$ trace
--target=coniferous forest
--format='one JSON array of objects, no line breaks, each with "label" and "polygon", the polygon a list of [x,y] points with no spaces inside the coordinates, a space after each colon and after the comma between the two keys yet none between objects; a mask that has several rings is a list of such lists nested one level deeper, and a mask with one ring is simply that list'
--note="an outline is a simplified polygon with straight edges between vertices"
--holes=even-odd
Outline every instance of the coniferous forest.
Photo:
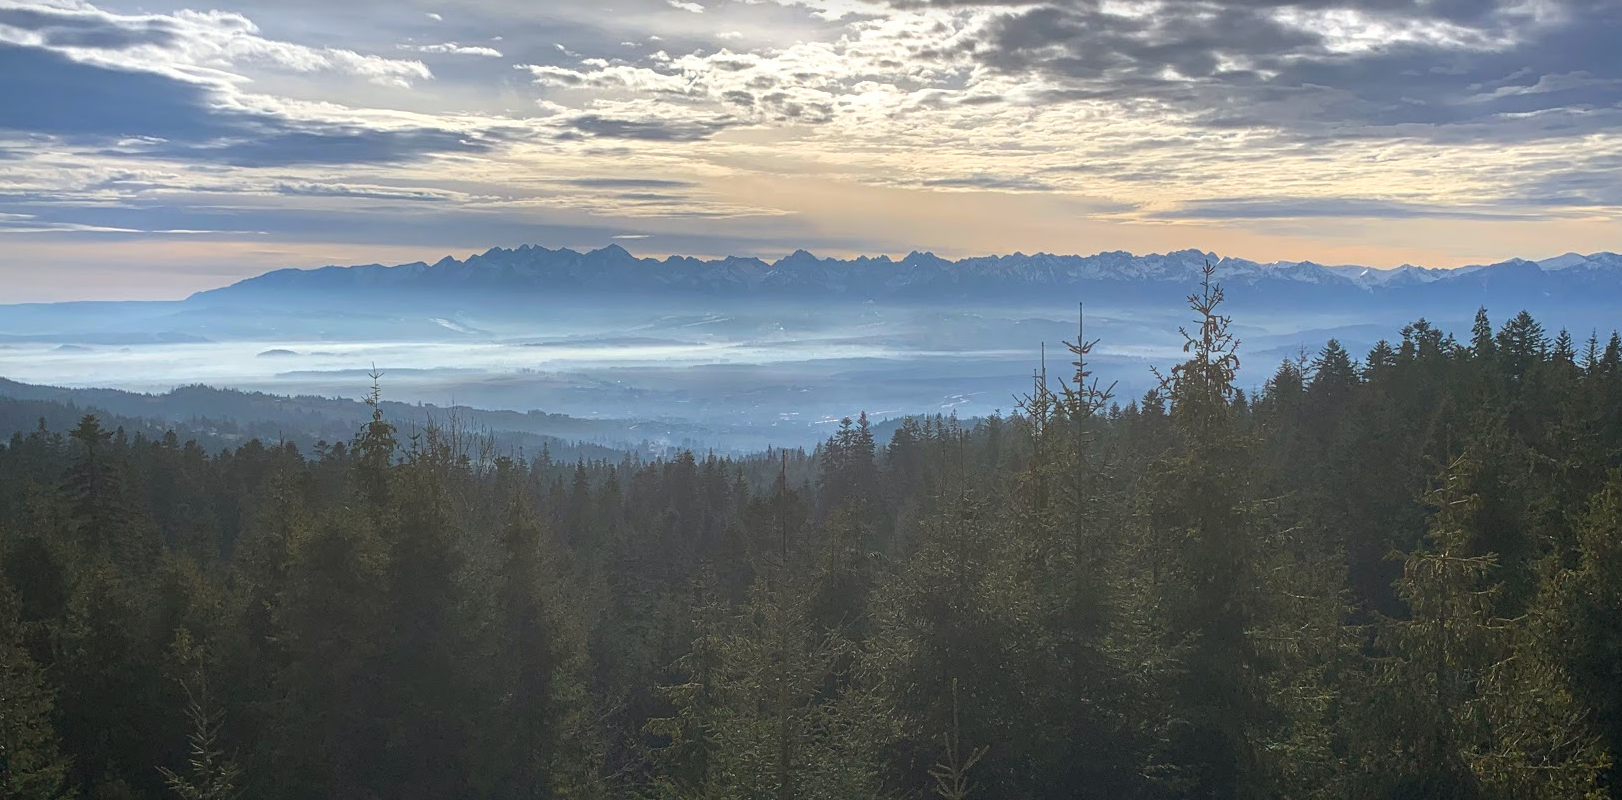
[{"label": "coniferous forest", "polygon": [[1329,342],[1247,393],[1235,383],[1241,355],[1215,286],[1193,295],[1185,358],[1148,396],[1116,398],[1087,372],[1088,341],[1071,344],[1070,366],[1040,371],[1014,415],[977,421],[913,418],[880,442],[864,419],[847,422],[817,451],[570,463],[512,452],[455,427],[399,430],[380,412],[350,440],[313,449],[256,441],[224,452],[107,429],[91,415],[70,430],[39,429],[0,445],[0,794],[3,798],[877,798],[1605,798],[1622,790],[1622,338],[1555,333],[1524,314],[1454,335],[1419,320],[1363,355]]}]

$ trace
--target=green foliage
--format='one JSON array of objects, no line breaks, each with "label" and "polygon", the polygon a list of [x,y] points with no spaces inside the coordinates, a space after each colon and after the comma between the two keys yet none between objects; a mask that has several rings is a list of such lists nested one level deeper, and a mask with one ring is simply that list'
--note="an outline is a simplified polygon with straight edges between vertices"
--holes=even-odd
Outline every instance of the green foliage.
[{"label": "green foliage", "polygon": [[205,655],[185,630],[181,628],[172,647],[172,658],[185,676],[178,680],[187,697],[186,716],[191,725],[188,741],[190,748],[187,769],[183,773],[164,767],[158,767],[170,789],[182,800],[233,800],[239,796],[240,769],[224,750],[222,741],[225,715],[210,692]]},{"label": "green foliage", "polygon": [[1424,549],[1406,555],[1398,592],[1411,609],[1408,618],[1385,621],[1375,642],[1386,655],[1376,664],[1375,685],[1384,707],[1378,728],[1390,737],[1371,762],[1381,780],[1394,782],[1393,792],[1421,792],[1428,796],[1511,798],[1604,797],[1600,778],[1610,762],[1572,693],[1570,677],[1559,653],[1564,574],[1552,564],[1539,600],[1523,617],[1505,618],[1495,613],[1502,585],[1493,579],[1500,562],[1494,554],[1476,555],[1475,527],[1483,500],[1469,489],[1479,467],[1463,458],[1450,466],[1428,499],[1436,509]]},{"label": "green foliage", "polygon": [[958,710],[958,687],[955,679],[952,686],[953,708],[952,729],[943,738],[945,755],[942,762],[930,769],[929,774],[935,780],[934,792],[946,800],[966,800],[971,794],[972,785],[969,780],[969,775],[973,768],[989,751],[989,746],[982,746],[965,753],[963,749]]},{"label": "green foliage", "polygon": [[1617,786],[1616,761],[1622,750],[1622,475],[1612,475],[1603,489],[1594,495],[1579,522],[1574,564],[1546,596],[1554,606],[1542,609],[1551,646],[1564,655],[1578,707],[1588,709],[1588,716],[1613,761],[1606,785]]},{"label": "green foliage", "polygon": [[9,590],[0,582],[0,798],[7,800],[52,800],[66,796],[67,759],[61,754],[52,723],[54,700],[44,673],[25,649],[23,625],[18,616],[18,604]]}]

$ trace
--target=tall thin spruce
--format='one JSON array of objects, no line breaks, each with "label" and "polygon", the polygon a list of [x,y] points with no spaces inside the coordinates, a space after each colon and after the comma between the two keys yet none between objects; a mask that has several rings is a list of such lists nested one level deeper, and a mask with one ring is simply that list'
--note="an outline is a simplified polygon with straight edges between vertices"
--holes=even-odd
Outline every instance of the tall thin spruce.
[{"label": "tall thin spruce", "polygon": [[968,778],[969,771],[989,752],[989,746],[976,747],[966,754],[963,752],[959,716],[959,681],[954,677],[951,682],[952,722],[951,728],[943,737],[944,761],[929,769],[928,773],[935,781],[935,793],[946,800],[966,800],[970,795],[973,787]]},{"label": "tall thin spruce", "polygon": [[187,699],[186,716],[192,728],[188,738],[190,748],[188,768],[183,774],[162,766],[158,768],[170,789],[182,800],[233,800],[241,795],[239,789],[240,769],[224,750],[221,740],[226,714],[211,694],[201,649],[194,645],[187,630],[181,629],[178,633],[173,648],[178,660],[189,673],[179,681]]}]

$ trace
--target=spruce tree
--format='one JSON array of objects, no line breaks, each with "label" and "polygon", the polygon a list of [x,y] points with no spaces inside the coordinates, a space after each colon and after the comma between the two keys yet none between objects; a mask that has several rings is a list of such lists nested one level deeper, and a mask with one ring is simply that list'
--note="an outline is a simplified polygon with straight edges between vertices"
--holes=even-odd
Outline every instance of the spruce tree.
[{"label": "spruce tree", "polygon": [[569,603],[570,592],[562,585],[564,561],[555,553],[559,545],[534,514],[513,498],[503,522],[501,544],[503,557],[494,598],[495,634],[491,656],[497,669],[493,687],[496,704],[490,711],[490,726],[475,740],[474,784],[487,787],[489,795],[520,798],[583,797],[597,793],[602,756],[596,731],[591,729],[591,706],[580,674],[585,665],[584,637]]},{"label": "spruce tree", "polygon": [[408,799],[456,796],[465,793],[469,772],[465,761],[473,732],[462,723],[472,702],[471,676],[461,660],[468,650],[470,629],[459,576],[464,554],[455,546],[447,473],[454,468],[455,452],[436,432],[429,431],[413,444],[405,463],[392,469],[391,508],[381,516],[381,532],[388,548],[382,658],[375,676],[386,711],[387,767],[383,772],[394,796]]},{"label": "spruce tree", "polygon": [[182,772],[163,767],[158,767],[172,793],[182,800],[233,800],[240,795],[240,770],[231,756],[225,751],[222,739],[226,715],[210,685],[206,652],[192,640],[188,631],[180,629],[172,646],[172,658],[181,675],[177,678],[187,699],[185,714],[189,723],[187,768]]},{"label": "spruce tree", "polygon": [[1497,351],[1497,345],[1494,338],[1493,327],[1484,306],[1477,310],[1472,329],[1471,350],[1475,358],[1489,361],[1493,359]]},{"label": "spruce tree", "polygon": [[285,650],[286,666],[274,673],[270,699],[267,749],[272,767],[265,771],[277,797],[314,798],[334,793],[352,797],[376,791],[376,773],[383,768],[386,732],[382,724],[386,710],[378,673],[384,642],[385,569],[388,553],[368,516],[333,511],[324,517],[319,528],[299,550],[290,568],[286,587],[277,595],[272,612],[275,642]]},{"label": "spruce tree", "polygon": [[1618,770],[1618,759],[1622,759],[1622,474],[1613,474],[1605,487],[1591,499],[1579,522],[1575,564],[1560,586],[1561,607],[1552,612],[1564,624],[1555,630],[1563,635],[1545,644],[1565,655],[1575,694],[1592,714],[1589,721],[1599,733],[1612,761],[1606,783],[1614,789],[1622,784],[1622,770]]},{"label": "spruce tree", "polygon": [[1184,334],[1187,359],[1164,378],[1179,448],[1158,463],[1143,495],[1155,585],[1152,602],[1160,611],[1164,645],[1186,665],[1171,687],[1179,720],[1161,756],[1172,769],[1171,787],[1190,796],[1216,798],[1255,797],[1282,790],[1285,783],[1325,790],[1321,776],[1334,771],[1325,715],[1331,704],[1317,701],[1325,673],[1321,662],[1338,652],[1335,595],[1339,582],[1310,587],[1289,581],[1307,574],[1332,581],[1334,573],[1319,569],[1320,555],[1293,539],[1257,494],[1255,440],[1241,431],[1234,407],[1238,340],[1230,331],[1231,319],[1221,312],[1224,291],[1212,282],[1213,267],[1207,264],[1201,290],[1188,298],[1198,329]]},{"label": "spruce tree", "polygon": [[1572,695],[1568,675],[1553,654],[1559,628],[1554,616],[1562,594],[1556,577],[1548,575],[1541,598],[1526,615],[1507,619],[1496,612],[1501,591],[1496,553],[1481,553],[1475,530],[1483,499],[1470,488],[1477,464],[1467,457],[1453,462],[1428,498],[1435,509],[1425,547],[1407,555],[1397,592],[1410,609],[1407,617],[1382,621],[1375,642],[1384,657],[1376,663],[1374,690],[1378,712],[1368,733],[1365,794],[1447,798],[1598,797],[1599,776],[1610,760],[1592,735]]},{"label": "spruce tree", "polygon": [[53,726],[54,697],[43,670],[33,660],[24,645],[25,637],[16,597],[0,582],[0,798],[7,800],[54,800],[70,796],[66,784],[68,760],[61,752]]}]

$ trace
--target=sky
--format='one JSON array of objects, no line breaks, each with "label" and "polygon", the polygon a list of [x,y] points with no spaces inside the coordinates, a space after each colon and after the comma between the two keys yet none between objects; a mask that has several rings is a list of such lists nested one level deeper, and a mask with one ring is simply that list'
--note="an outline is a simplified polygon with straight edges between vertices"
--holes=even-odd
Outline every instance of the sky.
[{"label": "sky", "polygon": [[0,0],[0,302],[173,298],[280,267],[424,260],[523,244],[592,248],[617,243],[641,255],[780,256],[802,248],[830,257],[929,250],[950,257],[998,253],[1203,250],[1254,259],[1445,267],[1622,247],[1622,0],[607,0],[183,0]]}]

